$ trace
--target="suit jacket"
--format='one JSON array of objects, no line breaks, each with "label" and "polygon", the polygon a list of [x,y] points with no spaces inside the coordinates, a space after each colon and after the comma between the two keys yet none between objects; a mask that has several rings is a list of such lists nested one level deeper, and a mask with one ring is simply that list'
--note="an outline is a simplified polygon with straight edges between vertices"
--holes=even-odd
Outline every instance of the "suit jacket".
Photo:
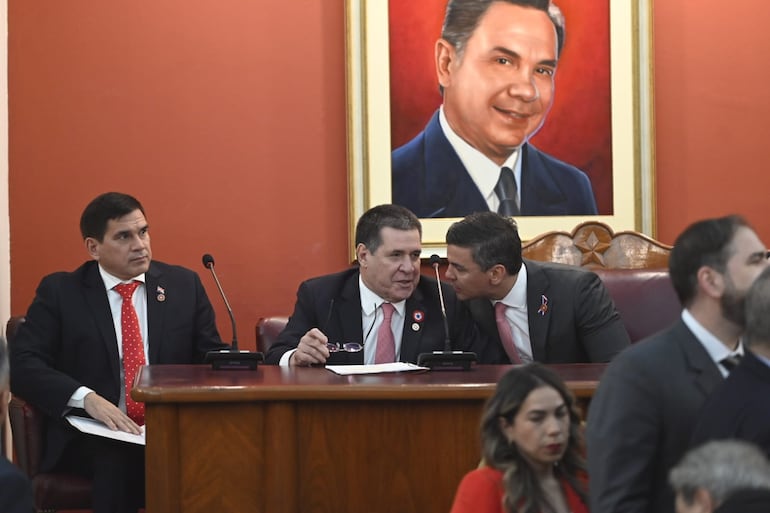
[{"label": "suit jacket", "polygon": [[[594,272],[563,265],[525,260],[527,276],[527,310],[529,329],[534,359],[543,363],[573,363],[608,362],[630,344],[629,336],[609,294],[598,276]],[[510,360],[501,343],[496,323],[494,308],[491,301],[483,297],[467,301],[474,320],[489,341],[483,364],[510,364]],[[542,297],[547,298],[547,310],[541,314]]]},{"label": "suit jacket", "polygon": [[21,470],[10,462],[4,457],[0,455],[0,510],[4,513],[33,513],[35,510],[33,502],[33,496],[31,484],[28,478],[23,474]]},{"label": "suit jacket", "polygon": [[697,420],[692,440],[692,447],[697,446],[710,440],[732,438],[742,439],[757,444],[770,458],[770,408],[767,401],[770,396],[770,367],[758,358],[750,351],[746,351],[741,363],[733,370],[725,381],[715,389],[704,405]]},{"label": "suit jacket", "polygon": [[[489,210],[487,203],[440,127],[437,110],[422,132],[409,142],[392,152],[392,202],[408,208],[421,218],[444,217],[462,217],[474,212]],[[521,204],[521,215],[597,215],[597,208],[590,181],[586,174],[576,168],[538,150],[527,142],[521,148],[522,159],[520,192]]]},{"label": "suit jacket", "polygon": [[[78,435],[62,418],[70,409],[66,403],[80,386],[85,386],[117,405],[120,398],[120,363],[116,335],[107,295],[96,261],[90,261],[71,273],[60,272],[44,277],[23,323],[19,327],[10,349],[12,392],[41,410],[48,418],[47,441],[42,468],[49,469],[55,465],[66,446]],[[148,339],[148,363],[153,364],[178,364],[201,363],[206,351],[228,347],[221,342],[215,323],[215,316],[209,300],[197,274],[187,269],[153,261],[146,275]],[[159,296],[160,290],[165,294],[162,301]]]},{"label": "suit jacket", "polygon": [[674,513],[674,495],[667,482],[669,470],[678,462],[687,449],[697,413],[707,397],[723,379],[719,370],[702,345],[680,319],[670,328],[631,346],[611,362],[602,377],[589,409],[586,433],[588,456],[590,507],[591,513]]},{"label": "suit jacket", "polygon": [[[298,289],[295,308],[285,328],[268,352],[265,362],[277,365],[284,353],[297,347],[302,336],[310,329],[316,327],[326,334],[330,341],[349,342],[362,342],[365,335],[362,320],[359,286],[359,271],[357,267],[342,272],[315,278],[303,282]],[[445,338],[443,322],[435,279],[422,275],[411,297],[406,300],[405,318],[399,361],[416,363],[419,353],[443,350]],[[450,338],[455,350],[475,351],[483,354],[486,344],[481,341],[477,330],[466,310],[457,300],[452,288],[442,283],[442,288],[450,330]],[[354,353],[340,352],[330,354],[327,364],[364,364],[364,351]],[[414,315],[417,311],[424,313],[421,321]],[[419,329],[413,329],[416,324]]]}]

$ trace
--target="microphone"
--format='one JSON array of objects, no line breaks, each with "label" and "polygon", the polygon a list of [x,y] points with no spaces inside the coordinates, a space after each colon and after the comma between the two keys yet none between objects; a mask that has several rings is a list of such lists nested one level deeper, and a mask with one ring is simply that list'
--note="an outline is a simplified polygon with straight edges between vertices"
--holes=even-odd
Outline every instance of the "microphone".
[{"label": "microphone", "polygon": [[226,308],[231,321],[232,333],[232,348],[206,352],[204,362],[211,364],[213,369],[218,370],[256,370],[258,362],[264,360],[264,355],[261,353],[254,353],[244,350],[242,351],[238,349],[236,326],[234,315],[232,309],[215,272],[214,267],[214,259],[212,255],[208,254],[204,254],[202,260],[204,267],[210,270]]},{"label": "microphone", "polygon": [[439,265],[441,260],[438,255],[432,254],[429,261],[435,272],[438,292],[445,334],[444,351],[435,351],[428,353],[422,353],[418,355],[417,362],[418,365],[427,367],[433,370],[470,370],[471,364],[478,360],[477,356],[474,352],[454,351],[450,339],[448,322],[439,273]]}]

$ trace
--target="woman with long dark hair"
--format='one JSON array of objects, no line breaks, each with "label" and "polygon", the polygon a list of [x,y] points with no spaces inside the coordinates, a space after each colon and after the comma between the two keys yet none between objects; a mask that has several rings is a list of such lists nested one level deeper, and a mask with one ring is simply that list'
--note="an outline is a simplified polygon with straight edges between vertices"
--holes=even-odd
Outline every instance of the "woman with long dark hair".
[{"label": "woman with long dark hair", "polygon": [[559,376],[542,365],[534,364],[513,368],[501,378],[492,397],[487,401],[481,424],[481,433],[483,466],[467,474],[459,485],[451,513],[587,513],[586,500],[585,466],[582,456],[582,441],[580,419],[574,404],[574,399]]}]

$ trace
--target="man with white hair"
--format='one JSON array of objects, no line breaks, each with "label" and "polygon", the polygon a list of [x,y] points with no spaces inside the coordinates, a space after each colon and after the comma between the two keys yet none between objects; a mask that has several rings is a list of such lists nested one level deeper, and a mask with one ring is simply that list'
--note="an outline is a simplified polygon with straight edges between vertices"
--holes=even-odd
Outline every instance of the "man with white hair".
[{"label": "man with white hair", "polygon": [[676,494],[676,513],[724,513],[728,512],[753,513],[767,513],[770,509],[770,463],[757,447],[747,442],[735,440],[723,440],[710,442],[687,453],[680,463],[672,469],[669,475],[669,481]]}]

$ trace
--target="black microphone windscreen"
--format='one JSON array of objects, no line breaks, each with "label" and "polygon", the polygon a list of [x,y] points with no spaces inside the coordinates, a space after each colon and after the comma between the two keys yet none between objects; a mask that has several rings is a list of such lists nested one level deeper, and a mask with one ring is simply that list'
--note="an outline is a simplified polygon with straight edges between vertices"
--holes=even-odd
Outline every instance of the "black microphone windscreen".
[{"label": "black microphone windscreen", "polygon": [[203,265],[207,268],[211,268],[214,264],[214,259],[212,255],[208,254],[204,254],[202,258]]},{"label": "black microphone windscreen", "polygon": [[440,264],[441,260],[441,258],[437,255],[435,254],[431,255],[429,262],[430,261],[431,266],[435,265]]}]

